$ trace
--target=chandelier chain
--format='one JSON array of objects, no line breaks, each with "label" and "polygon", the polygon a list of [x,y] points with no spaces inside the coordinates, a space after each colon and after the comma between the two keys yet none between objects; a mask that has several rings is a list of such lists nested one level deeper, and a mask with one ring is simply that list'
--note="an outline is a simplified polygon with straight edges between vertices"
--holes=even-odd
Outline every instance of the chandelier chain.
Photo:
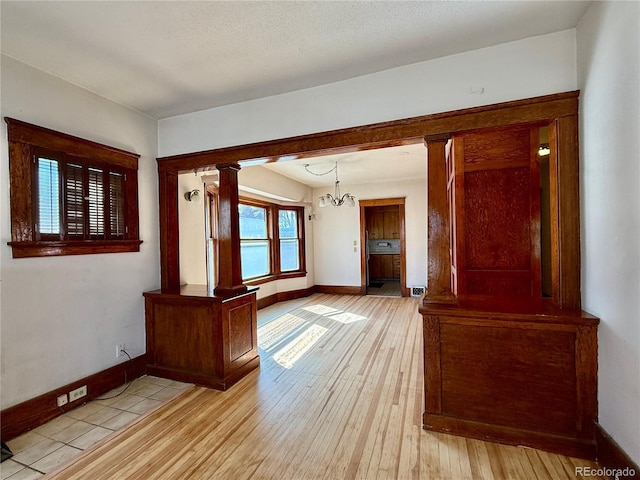
[{"label": "chandelier chain", "polygon": [[325,172],[321,173],[316,173],[310,170],[309,169],[310,164],[305,164],[303,165],[306,171],[316,176],[323,176],[328,174],[334,171],[335,170],[337,175],[337,163],[336,161],[336,165],[329,170]]}]

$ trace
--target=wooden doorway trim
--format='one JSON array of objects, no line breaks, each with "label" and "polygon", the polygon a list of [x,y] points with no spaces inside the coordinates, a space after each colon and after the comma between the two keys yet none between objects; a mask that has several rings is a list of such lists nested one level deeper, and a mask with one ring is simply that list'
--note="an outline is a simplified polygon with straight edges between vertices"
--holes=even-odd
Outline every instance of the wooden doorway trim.
[{"label": "wooden doorway trim", "polygon": [[561,238],[562,242],[554,247],[553,267],[556,274],[555,281],[554,304],[564,308],[580,308],[580,276],[579,261],[580,247],[579,224],[579,196],[575,179],[578,172],[578,90],[520,100],[338,130],[218,149],[158,158],[160,209],[161,284],[163,288],[179,288],[179,248],[177,186],[177,174],[202,169],[210,169],[218,164],[236,162],[245,166],[317,156],[422,142],[425,136],[445,134],[481,128],[546,121],[555,126],[555,137],[551,145],[554,156],[552,215],[558,230],[556,238]]},{"label": "wooden doorway trim", "polygon": [[406,259],[405,226],[405,197],[392,198],[365,200],[359,200],[360,214],[360,222],[361,284],[360,290],[362,295],[366,295],[367,287],[366,270],[367,272],[366,244],[366,219],[365,210],[367,207],[384,206],[398,206],[400,234],[400,274],[401,296],[408,297],[410,292],[406,285]]}]

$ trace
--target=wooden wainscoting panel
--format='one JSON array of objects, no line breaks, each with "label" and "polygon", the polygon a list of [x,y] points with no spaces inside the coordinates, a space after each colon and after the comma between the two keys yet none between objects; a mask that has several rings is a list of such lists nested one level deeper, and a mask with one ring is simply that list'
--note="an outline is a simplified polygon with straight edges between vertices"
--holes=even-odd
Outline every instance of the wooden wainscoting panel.
[{"label": "wooden wainscoting panel", "polygon": [[230,361],[233,362],[243,355],[251,351],[257,343],[256,334],[252,319],[252,304],[245,304],[230,309],[227,317],[230,342],[229,341]]},{"label": "wooden wainscoting panel", "polygon": [[175,302],[167,301],[153,306],[155,319],[153,332],[154,352],[154,362],[165,367],[180,370],[196,370],[202,374],[215,375],[221,372],[223,366],[220,358],[215,355],[215,343],[221,336],[220,326],[213,321],[213,312],[210,304],[194,304],[179,301]]},{"label": "wooden wainscoting panel", "polygon": [[504,328],[448,324],[440,324],[442,376],[442,412],[446,415],[510,427],[572,435],[576,435],[576,411],[565,406],[576,404],[575,364],[574,355],[575,333],[557,330],[553,331],[519,328],[515,325]]}]

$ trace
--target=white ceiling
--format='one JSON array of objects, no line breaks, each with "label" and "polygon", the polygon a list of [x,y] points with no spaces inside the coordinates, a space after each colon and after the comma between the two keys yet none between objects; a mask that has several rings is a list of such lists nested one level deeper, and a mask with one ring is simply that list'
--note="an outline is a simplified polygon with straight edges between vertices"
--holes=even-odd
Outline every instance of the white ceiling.
[{"label": "white ceiling", "polygon": [[[0,1],[2,53],[157,119],[333,82],[421,61],[575,27],[591,2],[581,1],[165,1]],[[306,172],[301,165],[308,162],[315,173],[329,170],[338,159],[341,184],[348,185],[425,177],[425,148],[420,144],[284,163],[270,164],[265,167],[311,186],[333,185],[335,174],[318,177]],[[394,161],[392,170],[387,167],[390,159]]]},{"label": "white ceiling", "polygon": [[[334,171],[330,172],[338,161],[338,172],[342,191],[346,193],[343,187],[359,184],[398,181],[426,179],[426,148],[423,143],[415,144],[317,157],[300,160],[265,164],[261,166],[297,181],[312,187],[333,186],[336,180]],[[303,166],[308,164],[308,170]],[[328,193],[333,193],[332,187]]]},{"label": "white ceiling", "polygon": [[0,4],[2,53],[155,118],[161,118],[333,82],[399,66],[574,27],[589,6],[589,1],[259,1],[14,1],[1,0]]}]

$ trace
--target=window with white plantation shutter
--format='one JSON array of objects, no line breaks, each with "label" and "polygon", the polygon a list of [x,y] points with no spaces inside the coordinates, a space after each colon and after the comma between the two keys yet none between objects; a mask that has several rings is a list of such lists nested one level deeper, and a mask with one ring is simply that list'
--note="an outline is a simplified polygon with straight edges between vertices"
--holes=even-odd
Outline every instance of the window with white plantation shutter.
[{"label": "window with white plantation shutter", "polygon": [[138,155],[11,119],[4,118],[8,125],[11,187],[12,241],[8,243],[12,248],[14,258],[40,256],[127,252],[139,251],[137,191],[137,169]]}]

